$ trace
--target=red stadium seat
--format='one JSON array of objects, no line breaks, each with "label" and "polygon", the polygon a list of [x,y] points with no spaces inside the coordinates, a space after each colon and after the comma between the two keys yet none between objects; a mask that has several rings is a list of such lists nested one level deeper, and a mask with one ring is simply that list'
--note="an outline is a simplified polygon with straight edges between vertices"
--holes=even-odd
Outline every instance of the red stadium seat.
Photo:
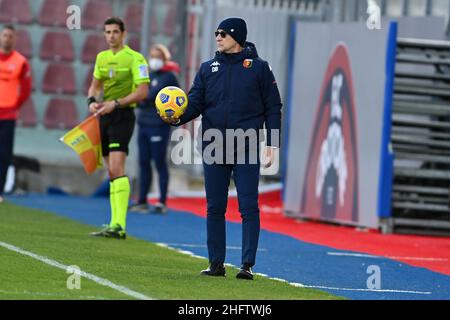
[{"label": "red stadium seat", "polygon": [[19,126],[26,127],[35,127],[37,123],[37,117],[35,107],[32,98],[29,98],[21,108],[19,113],[18,124]]},{"label": "red stadium seat", "polygon": [[108,49],[108,47],[103,36],[95,35],[90,35],[86,37],[86,38],[83,46],[81,59],[83,63],[91,63],[95,62],[96,56],[99,52]]},{"label": "red stadium seat", "polygon": [[126,11],[124,21],[125,19],[125,24],[128,31],[133,32],[138,32],[141,30],[143,7],[141,3],[132,3],[127,7]]},{"label": "red stadium seat", "polygon": [[32,16],[30,6],[28,0],[2,0],[0,3],[0,23],[10,23],[31,24],[32,22]]},{"label": "red stadium seat", "polygon": [[70,4],[67,0],[45,0],[41,8],[40,13],[38,19],[39,24],[45,26],[49,26],[66,27],[67,12],[66,11]]},{"label": "red stadium seat", "polygon": [[30,35],[28,31],[21,29],[23,30],[17,30],[16,45],[16,50],[20,53],[27,58],[31,58],[33,54],[32,45]]},{"label": "red stadium seat", "polygon": [[109,17],[113,17],[113,11],[111,6],[109,2],[102,0],[89,0],[86,5],[83,11],[82,20],[82,27],[90,29],[97,29],[99,30],[103,28],[104,21]]},{"label": "red stadium seat", "polygon": [[47,68],[44,77],[42,87],[42,91],[45,93],[76,94],[76,86],[74,70],[72,69],[71,65],[61,64],[51,64],[47,66]]},{"label": "red stadium seat", "polygon": [[131,36],[128,41],[128,46],[132,49],[136,51],[140,52],[140,37],[136,36]]},{"label": "red stadium seat", "polygon": [[44,119],[44,124],[45,128],[52,129],[62,129],[66,130],[71,129],[77,125],[79,121],[77,109],[75,104],[73,100],[68,99],[56,98],[52,98],[48,103],[45,114]]},{"label": "red stadium seat", "polygon": [[42,42],[40,54],[40,58],[43,60],[66,61],[70,61],[70,62],[74,60],[74,49],[72,39],[69,33],[51,32],[47,32],[44,37]]}]

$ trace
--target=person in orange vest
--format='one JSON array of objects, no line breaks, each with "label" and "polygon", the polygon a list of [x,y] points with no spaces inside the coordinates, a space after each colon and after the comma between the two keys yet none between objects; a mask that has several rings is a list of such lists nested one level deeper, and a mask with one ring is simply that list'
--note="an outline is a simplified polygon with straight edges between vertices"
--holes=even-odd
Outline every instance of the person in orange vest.
[{"label": "person in orange vest", "polygon": [[14,49],[16,40],[16,32],[14,26],[10,25],[5,25],[0,34],[0,203],[3,202],[3,195],[7,171],[12,159],[14,139],[15,124],[20,108],[29,97],[31,92],[31,70],[30,65],[26,58]]}]

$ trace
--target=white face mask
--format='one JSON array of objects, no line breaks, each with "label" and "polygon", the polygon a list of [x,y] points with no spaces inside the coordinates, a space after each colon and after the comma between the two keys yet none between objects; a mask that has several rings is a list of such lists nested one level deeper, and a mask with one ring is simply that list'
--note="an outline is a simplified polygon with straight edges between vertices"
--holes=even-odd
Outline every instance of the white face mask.
[{"label": "white face mask", "polygon": [[149,59],[149,66],[151,70],[156,71],[160,70],[164,65],[164,63],[162,59],[156,58],[153,58]]}]

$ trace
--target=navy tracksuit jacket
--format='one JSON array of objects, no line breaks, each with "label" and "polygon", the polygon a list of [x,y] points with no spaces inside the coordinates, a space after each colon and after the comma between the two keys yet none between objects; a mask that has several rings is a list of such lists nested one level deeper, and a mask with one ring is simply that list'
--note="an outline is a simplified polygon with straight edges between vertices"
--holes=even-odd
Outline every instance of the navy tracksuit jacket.
[{"label": "navy tracksuit jacket", "polygon": [[153,161],[158,172],[160,196],[159,202],[165,204],[166,202],[169,179],[169,173],[166,159],[167,155],[167,151],[170,135],[170,126],[162,121],[156,110],[155,101],[158,92],[165,87],[170,86],[180,86],[176,77],[171,71],[159,71],[150,73],[150,77],[149,92],[147,98],[138,105],[137,123],[139,128],[138,133],[139,158],[140,174],[139,183],[140,187],[138,203],[147,203],[147,194],[150,188],[152,180],[152,174],[151,161]]},{"label": "navy tracksuit jacket", "polygon": [[[223,132],[227,129],[262,129],[265,123],[268,133],[267,145],[280,147],[275,143],[271,141],[271,131],[277,129],[279,134],[281,126],[281,109],[282,105],[278,88],[272,70],[267,62],[259,58],[254,44],[247,42],[242,52],[234,54],[226,54],[218,52],[213,59],[202,64],[195,78],[193,86],[188,95],[189,105],[179,124],[181,125],[201,115],[203,132],[211,128],[218,129]],[[237,188],[239,208],[243,221],[242,226],[242,264],[254,265],[257,251],[260,227],[258,199],[258,189],[260,165],[258,156],[258,164],[204,164],[205,185],[207,201],[207,241],[210,263],[223,263],[225,259],[226,238],[225,233],[225,215],[227,204],[229,183],[232,174]],[[203,149],[207,146],[209,142],[203,142]]]}]

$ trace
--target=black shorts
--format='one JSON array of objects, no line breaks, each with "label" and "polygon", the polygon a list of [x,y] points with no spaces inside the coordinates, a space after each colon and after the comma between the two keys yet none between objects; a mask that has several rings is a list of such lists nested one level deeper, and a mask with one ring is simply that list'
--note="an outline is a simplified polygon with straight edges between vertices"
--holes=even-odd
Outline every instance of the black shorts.
[{"label": "black shorts", "polygon": [[135,125],[135,119],[134,108],[126,108],[114,110],[112,113],[104,115],[100,119],[100,130],[102,146],[102,152],[104,157],[108,156],[110,152],[120,151],[125,152],[128,156],[128,146],[132,137]]}]

